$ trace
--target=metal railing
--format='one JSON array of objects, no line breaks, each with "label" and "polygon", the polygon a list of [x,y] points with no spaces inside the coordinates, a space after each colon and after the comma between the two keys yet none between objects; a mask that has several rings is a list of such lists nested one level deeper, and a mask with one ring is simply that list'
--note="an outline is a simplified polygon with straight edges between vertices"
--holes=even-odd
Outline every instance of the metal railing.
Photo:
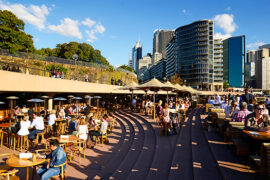
[{"label": "metal railing", "polygon": [[[105,69],[108,69],[109,67],[105,65],[92,62],[88,62],[77,60],[77,61],[69,59],[60,58],[51,56],[45,56],[37,54],[28,53],[24,52],[16,52],[12,53],[9,51],[5,49],[0,49],[0,55],[12,57],[16,57],[26,59],[30,59],[44,61],[58,63],[62,64],[79,65],[89,67],[93,67]],[[117,70],[119,69],[119,71],[127,73],[131,75],[135,76],[137,75],[132,72],[119,68]]]}]

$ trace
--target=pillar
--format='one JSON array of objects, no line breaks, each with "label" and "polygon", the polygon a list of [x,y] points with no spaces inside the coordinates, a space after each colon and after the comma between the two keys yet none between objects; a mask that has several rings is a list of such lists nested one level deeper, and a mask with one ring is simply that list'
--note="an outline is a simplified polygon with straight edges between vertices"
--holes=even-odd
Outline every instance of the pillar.
[{"label": "pillar", "polygon": [[53,109],[53,98],[49,98],[48,101],[48,109],[51,110]]}]

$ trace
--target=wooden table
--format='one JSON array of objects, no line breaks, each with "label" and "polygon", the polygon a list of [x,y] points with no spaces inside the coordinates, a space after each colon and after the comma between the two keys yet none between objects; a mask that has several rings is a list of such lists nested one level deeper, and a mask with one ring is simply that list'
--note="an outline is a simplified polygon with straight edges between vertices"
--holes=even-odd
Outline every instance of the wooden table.
[{"label": "wooden table", "polygon": [[67,149],[66,146],[67,143],[73,143],[75,141],[79,140],[79,137],[78,137],[74,135],[67,135],[70,137],[67,139],[62,139],[59,137],[54,138],[57,139],[59,143],[64,145],[64,151],[66,152]]},{"label": "wooden table", "polygon": [[258,140],[266,141],[270,141],[270,131],[262,132],[252,131],[242,130],[244,131],[242,132],[246,134],[253,139]]},{"label": "wooden table", "polygon": [[11,123],[2,123],[4,124],[0,124],[0,128],[6,128],[11,127],[9,126],[13,124]]},{"label": "wooden table", "polygon": [[[6,164],[12,167],[17,167],[17,168],[21,167],[25,167],[26,169],[26,180],[29,180],[29,167],[31,167],[42,164],[43,163],[47,160],[45,159],[36,159],[36,161],[35,162],[31,160],[27,159],[21,159],[20,160],[19,155],[14,155],[10,156],[6,161]],[[33,174],[34,170],[33,169],[32,176],[32,180],[33,178]]]}]

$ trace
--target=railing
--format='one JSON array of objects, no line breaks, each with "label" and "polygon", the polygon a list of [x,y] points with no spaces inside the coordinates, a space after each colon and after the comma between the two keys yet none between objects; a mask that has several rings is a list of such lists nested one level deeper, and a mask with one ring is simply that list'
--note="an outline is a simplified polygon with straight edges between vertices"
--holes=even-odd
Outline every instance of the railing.
[{"label": "railing", "polygon": [[[65,74],[61,75],[61,73],[59,77],[54,76],[51,71],[48,71],[44,69],[38,68],[34,68],[30,66],[17,63],[13,63],[2,61],[0,61],[0,70],[4,70],[9,71],[21,73],[35,75],[47,77],[58,78],[72,80],[85,81],[85,76],[80,74]],[[87,82],[104,84],[123,85],[127,84],[129,82],[126,82],[127,80],[126,76],[121,76],[120,80],[115,80],[115,76],[114,72],[106,72],[106,74],[101,74],[99,78],[98,77],[98,76],[93,73],[88,74],[88,80]]]},{"label": "railing", "polygon": [[[5,49],[0,49],[0,55],[13,57],[17,57],[25,59],[29,59],[45,61],[50,62],[58,63],[62,64],[79,65],[89,67],[96,67],[104,69],[108,69],[109,67],[105,65],[91,62],[77,61],[74,60],[61,58],[49,56],[45,56],[36,54],[21,52],[16,52],[12,53]],[[135,76],[137,75],[127,70],[123,71],[120,67],[120,69],[119,71],[127,73],[131,75],[135,75]]]}]

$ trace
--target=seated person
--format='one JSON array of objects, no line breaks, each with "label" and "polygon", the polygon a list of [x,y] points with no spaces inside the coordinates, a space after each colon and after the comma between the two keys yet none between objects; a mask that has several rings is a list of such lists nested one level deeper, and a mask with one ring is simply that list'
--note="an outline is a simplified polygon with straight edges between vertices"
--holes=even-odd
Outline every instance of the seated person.
[{"label": "seated person", "polygon": [[248,106],[246,102],[242,102],[240,105],[240,110],[235,113],[234,114],[232,117],[231,123],[232,122],[245,122],[245,119],[247,115],[251,113],[252,112],[248,111],[247,106]]},{"label": "seated person", "polygon": [[266,114],[264,114],[264,105],[262,104],[256,104],[254,110],[254,112],[250,114],[246,117],[245,124],[245,128],[246,130],[255,131],[268,131],[268,127],[270,126],[269,116]]},{"label": "seated person", "polygon": [[30,128],[35,128],[28,136],[29,139],[32,140],[36,138],[36,134],[38,133],[42,133],[44,130],[44,124],[43,117],[40,117],[38,113],[34,112],[33,113],[33,122],[31,124]]},{"label": "seated person", "polygon": [[151,109],[152,103],[148,98],[145,105],[145,115],[148,115]]},{"label": "seated person", "polygon": [[48,118],[48,125],[53,126],[55,123],[56,118],[57,120],[56,115],[56,110],[53,109],[50,114]]},{"label": "seated person", "polygon": [[235,112],[236,113],[238,110],[239,112],[239,109],[237,105],[237,103],[234,99],[231,103],[231,106],[227,106],[225,109],[225,114],[226,118],[229,118],[233,116]]},{"label": "seated person", "polygon": [[71,134],[77,134],[77,130],[76,132],[77,128],[77,125],[79,120],[75,119],[77,118],[72,118],[72,120],[70,121],[68,129]]},{"label": "seated person", "polygon": [[80,120],[80,121],[77,127],[77,136],[79,136],[79,138],[85,140],[86,142],[87,138],[88,130],[88,126],[86,122],[85,117],[81,117]]},{"label": "seated person", "polygon": [[[56,167],[54,166],[58,166],[66,162],[66,155],[64,151],[59,145],[59,143],[57,139],[53,139],[50,141],[50,145],[51,153],[43,156],[39,154],[37,154],[37,157],[40,158],[50,159],[50,163],[46,165],[45,165],[39,169],[38,169],[37,173],[41,178],[42,180],[46,180],[61,173],[61,167]],[[66,165],[64,165],[64,170],[66,169]]]},{"label": "seated person", "polygon": [[24,136],[29,134],[29,130],[28,129],[30,128],[31,122],[29,120],[29,116],[27,115],[26,114],[20,123],[20,129],[17,134],[20,136]]},{"label": "seated person", "polygon": [[220,108],[225,110],[225,109],[228,105],[228,98],[226,98],[224,102],[221,103]]},{"label": "seated person", "polygon": [[97,136],[95,137],[100,136],[107,133],[108,123],[105,119],[104,121],[104,118],[101,118],[101,126],[100,131],[97,131],[93,130],[89,131],[89,135],[92,142],[94,142],[94,138],[93,137],[95,136]]}]

